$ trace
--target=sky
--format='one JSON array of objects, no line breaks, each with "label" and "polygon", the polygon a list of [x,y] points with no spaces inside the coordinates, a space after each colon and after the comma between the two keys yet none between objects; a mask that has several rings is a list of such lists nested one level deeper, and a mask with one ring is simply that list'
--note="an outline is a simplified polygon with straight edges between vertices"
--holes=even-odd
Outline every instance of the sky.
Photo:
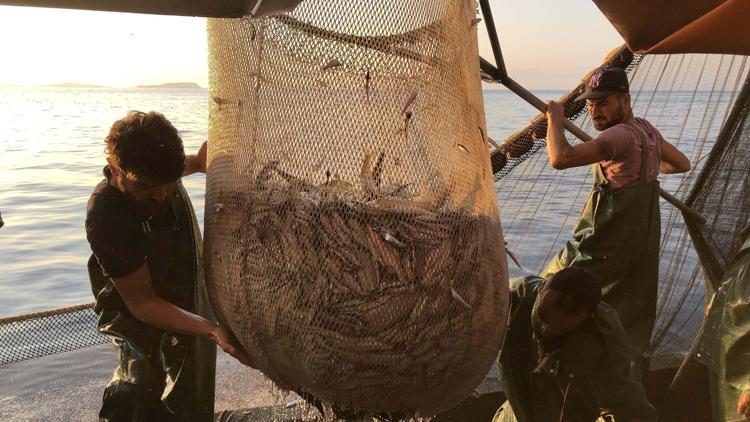
[{"label": "sky", "polygon": [[[206,88],[208,82],[206,30],[204,18],[165,16],[24,7],[0,6],[0,84],[33,85],[73,82],[119,87],[176,82],[195,82]],[[608,51],[622,44],[622,39],[590,0],[492,0],[491,4],[509,75],[518,82],[530,89],[571,89],[591,67],[597,66]],[[488,59],[492,57],[486,32],[479,31],[480,54]]]}]

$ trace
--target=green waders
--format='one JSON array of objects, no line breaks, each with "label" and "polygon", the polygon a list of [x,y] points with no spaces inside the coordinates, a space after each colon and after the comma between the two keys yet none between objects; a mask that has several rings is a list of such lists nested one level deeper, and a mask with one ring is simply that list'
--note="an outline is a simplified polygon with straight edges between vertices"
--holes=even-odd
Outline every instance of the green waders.
[{"label": "green waders", "polygon": [[591,422],[602,420],[604,414],[612,415],[618,421],[657,421],[656,411],[648,401],[640,383],[625,376],[633,354],[625,344],[625,334],[615,310],[605,303],[599,305],[593,318],[580,326],[559,342],[557,348],[543,356],[540,341],[535,336],[531,320],[534,307],[538,305],[543,280],[535,275],[515,280],[512,285],[509,322],[502,351],[498,361],[499,380],[507,400],[497,412],[492,422]]},{"label": "green waders", "polygon": [[611,191],[607,190],[607,182],[598,163],[593,165],[593,187],[574,229],[574,239],[567,242],[563,248],[551,261],[542,277],[548,278],[563,268],[576,267],[588,271],[601,282],[603,300],[616,310],[626,332],[628,346],[642,354],[648,348],[655,319],[658,288],[660,233],[659,186],[658,180],[647,181],[647,143],[645,133],[634,124],[627,124],[628,128],[640,139],[642,147],[640,181],[638,185]]},{"label": "green waders", "polygon": [[742,419],[736,413],[737,402],[742,391],[750,391],[750,235],[748,235],[732,263],[726,270],[721,284],[712,302],[711,309],[707,318],[700,355],[700,359],[709,369],[713,421],[728,421]]},{"label": "green waders", "polygon": [[[170,334],[140,322],[128,310],[108,277],[104,275],[93,254],[88,265],[92,288],[97,299],[95,310],[99,316],[98,327],[100,332],[112,336],[119,364],[105,390],[100,416],[103,421],[212,421],[214,416],[214,399],[216,348],[212,342],[201,337]],[[213,320],[205,288],[202,261],[202,243],[195,215],[186,192],[180,182],[170,198],[175,217],[172,223],[163,225],[144,223],[143,234],[148,253],[147,260],[151,271],[153,287],[158,296],[186,310]]]}]

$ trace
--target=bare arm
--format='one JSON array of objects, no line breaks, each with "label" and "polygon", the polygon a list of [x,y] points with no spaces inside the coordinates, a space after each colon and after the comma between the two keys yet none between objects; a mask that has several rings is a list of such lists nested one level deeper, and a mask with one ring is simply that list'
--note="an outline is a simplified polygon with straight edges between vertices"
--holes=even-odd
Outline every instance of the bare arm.
[{"label": "bare arm", "polygon": [[207,337],[228,353],[247,365],[253,366],[250,359],[246,356],[232,334],[229,330],[194,314],[180,308],[156,295],[152,287],[151,274],[147,262],[134,272],[119,278],[112,278],[115,287],[123,299],[129,311],[139,320],[147,324],[165,331],[181,334]]},{"label": "bare arm", "polygon": [[553,168],[560,170],[572,167],[577,167],[591,164],[607,159],[606,153],[602,147],[596,142],[587,142],[573,146],[568,143],[564,135],[563,121],[564,117],[563,107],[555,101],[548,101],[547,120],[548,120],[547,135],[547,151],[550,162]]},{"label": "bare arm", "polygon": [[691,170],[691,165],[689,159],[680,151],[676,147],[664,140],[662,140],[660,150],[661,148],[661,155],[660,172],[663,174],[683,173]]},{"label": "bare arm", "polygon": [[202,173],[206,173],[207,147],[207,141],[204,141],[199,150],[197,154],[193,154],[186,156],[186,164],[182,176],[187,176],[198,172]]}]

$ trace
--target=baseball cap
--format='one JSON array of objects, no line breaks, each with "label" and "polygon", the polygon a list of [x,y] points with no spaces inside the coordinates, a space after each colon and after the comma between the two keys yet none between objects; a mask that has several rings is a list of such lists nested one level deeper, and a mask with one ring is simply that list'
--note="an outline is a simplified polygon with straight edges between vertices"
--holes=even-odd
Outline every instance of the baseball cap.
[{"label": "baseball cap", "polygon": [[627,74],[623,69],[615,67],[602,67],[592,73],[586,83],[585,92],[574,100],[576,101],[601,98],[616,93],[625,93],[629,92],[629,84]]}]

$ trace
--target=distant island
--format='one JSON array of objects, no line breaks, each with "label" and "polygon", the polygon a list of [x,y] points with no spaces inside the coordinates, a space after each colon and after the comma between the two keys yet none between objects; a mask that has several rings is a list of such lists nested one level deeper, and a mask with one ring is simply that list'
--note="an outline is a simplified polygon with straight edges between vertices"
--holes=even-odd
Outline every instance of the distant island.
[{"label": "distant island", "polygon": [[140,85],[135,88],[140,89],[152,89],[156,88],[163,89],[204,89],[196,83],[190,82],[175,82],[173,83],[168,83],[153,85]]},{"label": "distant island", "polygon": [[124,90],[138,89],[197,89],[201,90],[206,89],[193,82],[174,82],[150,85],[139,85],[135,87],[114,87],[101,85],[73,82],[53,83],[49,84],[27,85],[13,84],[0,82],[0,88],[45,88],[68,89],[126,89]]}]

